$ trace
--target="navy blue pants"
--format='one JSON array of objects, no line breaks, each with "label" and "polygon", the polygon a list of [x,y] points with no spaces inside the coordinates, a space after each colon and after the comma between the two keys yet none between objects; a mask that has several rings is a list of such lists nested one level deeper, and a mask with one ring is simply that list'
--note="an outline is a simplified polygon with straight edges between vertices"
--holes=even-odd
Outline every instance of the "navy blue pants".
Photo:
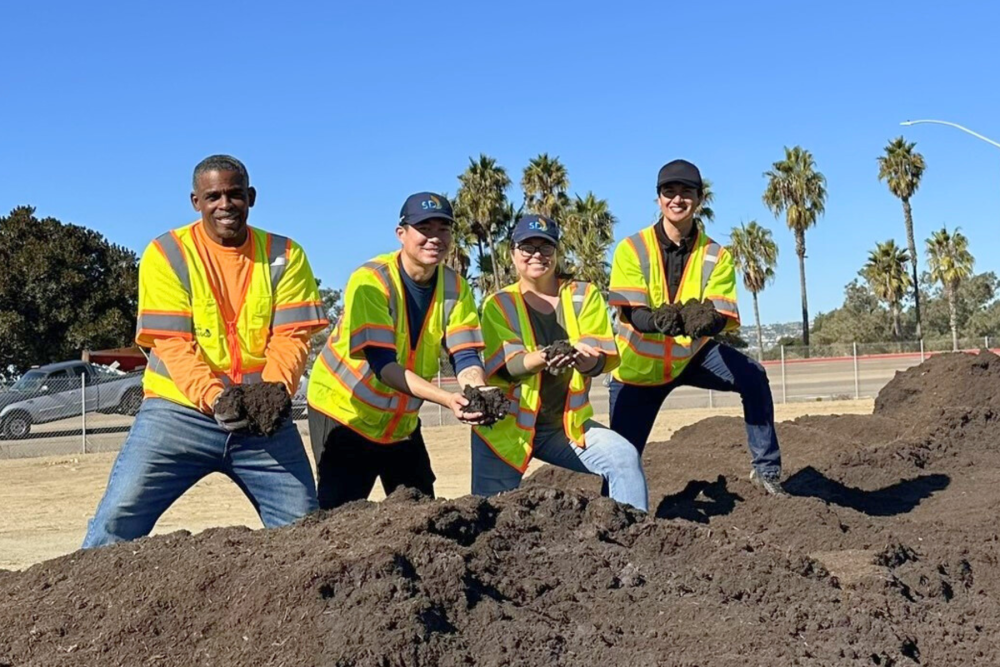
[{"label": "navy blue pants", "polygon": [[760,364],[732,347],[712,341],[707,344],[673,382],[658,386],[645,386],[629,385],[612,380],[610,387],[610,427],[628,440],[642,453],[663,402],[674,388],[686,385],[716,391],[740,393],[742,401],[752,466],[763,475],[781,473],[781,455],[775,430],[773,400],[766,372]]}]

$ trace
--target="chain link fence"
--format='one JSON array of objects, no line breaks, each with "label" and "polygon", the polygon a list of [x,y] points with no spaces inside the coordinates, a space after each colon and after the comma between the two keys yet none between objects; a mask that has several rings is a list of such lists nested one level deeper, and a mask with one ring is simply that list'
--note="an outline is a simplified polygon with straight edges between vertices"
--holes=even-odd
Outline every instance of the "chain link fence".
[{"label": "chain link fence", "polygon": [[[123,373],[104,367],[74,361],[30,371],[11,386],[0,388],[0,459],[117,451],[122,446],[142,400],[142,371]],[[763,362],[776,403],[872,398],[899,372],[920,363],[931,355],[952,351],[951,339],[937,341],[799,346],[785,346],[766,351]],[[738,394],[714,392],[690,387],[677,387],[663,404],[665,410],[740,406]],[[426,402],[420,413],[424,426],[443,426],[460,424],[450,410]],[[609,414],[608,377],[595,378],[591,391],[591,401],[598,416]],[[307,428],[306,379],[293,399],[293,416],[304,434]],[[460,390],[448,363],[444,361],[434,383],[448,391]],[[985,338],[959,340],[961,349],[970,353],[988,347],[995,341]]]}]

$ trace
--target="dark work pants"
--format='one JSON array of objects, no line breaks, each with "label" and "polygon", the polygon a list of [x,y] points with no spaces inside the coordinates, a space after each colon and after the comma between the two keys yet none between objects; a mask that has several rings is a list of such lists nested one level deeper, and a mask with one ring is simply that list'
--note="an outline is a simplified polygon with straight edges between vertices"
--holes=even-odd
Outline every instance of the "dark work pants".
[{"label": "dark work pants", "polygon": [[310,438],[317,466],[317,490],[320,509],[332,509],[350,501],[366,499],[372,491],[377,478],[381,478],[384,491],[387,496],[401,486],[415,489],[433,498],[435,477],[419,425],[409,439],[393,444],[381,444],[371,441],[342,424],[315,410],[309,409]]},{"label": "dark work pants", "polygon": [[663,402],[674,388],[685,385],[716,391],[738,393],[742,399],[747,436],[752,466],[763,475],[779,474],[781,470],[781,456],[774,425],[774,409],[772,395],[765,370],[760,364],[732,347],[712,341],[707,344],[673,382],[658,386],[645,386],[629,385],[613,380],[610,386],[610,427],[626,438],[642,453]]}]

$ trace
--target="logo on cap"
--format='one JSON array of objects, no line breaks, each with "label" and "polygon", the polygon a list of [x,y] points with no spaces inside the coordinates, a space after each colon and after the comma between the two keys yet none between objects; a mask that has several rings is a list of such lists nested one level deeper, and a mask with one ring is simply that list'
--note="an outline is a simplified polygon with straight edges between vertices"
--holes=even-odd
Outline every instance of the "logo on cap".
[{"label": "logo on cap", "polygon": [[530,222],[528,226],[530,230],[537,231],[541,231],[543,232],[548,231],[548,225],[544,219],[539,218],[539,219]]},{"label": "logo on cap", "polygon": [[424,210],[442,210],[443,208],[442,204],[439,198],[435,196],[431,195],[429,199],[422,202],[421,205]]}]

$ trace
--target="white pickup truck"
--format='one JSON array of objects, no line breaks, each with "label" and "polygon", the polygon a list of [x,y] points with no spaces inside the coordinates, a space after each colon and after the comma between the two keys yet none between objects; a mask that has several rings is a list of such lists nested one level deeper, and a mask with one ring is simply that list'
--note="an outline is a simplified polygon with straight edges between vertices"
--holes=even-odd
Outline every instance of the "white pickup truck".
[{"label": "white pickup truck", "polygon": [[86,412],[117,413],[134,416],[143,401],[142,372],[126,374],[116,370],[82,361],[71,361],[46,365],[29,370],[10,388],[0,393],[0,436],[10,439],[26,438],[34,425],[80,416],[85,404]]}]

